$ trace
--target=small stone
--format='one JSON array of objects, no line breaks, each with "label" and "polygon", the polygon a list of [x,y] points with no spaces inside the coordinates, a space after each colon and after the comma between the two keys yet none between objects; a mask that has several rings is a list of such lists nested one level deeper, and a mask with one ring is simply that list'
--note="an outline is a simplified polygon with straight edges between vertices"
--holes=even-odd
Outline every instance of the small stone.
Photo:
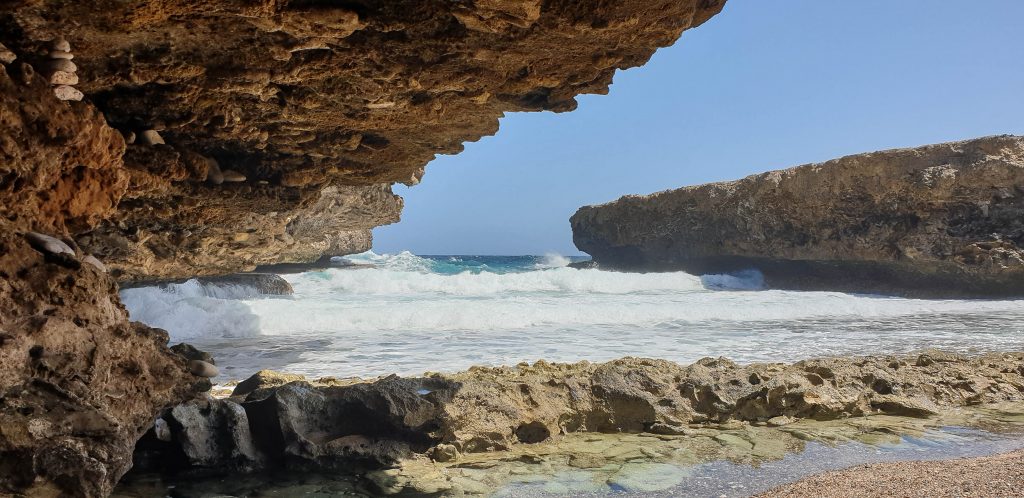
[{"label": "small stone", "polygon": [[49,77],[49,82],[53,85],[74,85],[79,83],[79,78],[76,73],[63,71],[53,71]]},{"label": "small stone", "polygon": [[34,232],[30,232],[25,235],[26,239],[32,247],[41,252],[56,255],[65,255],[73,257],[76,256],[74,250],[64,242],[56,238],[46,235]]},{"label": "small stone", "polygon": [[84,257],[82,261],[91,265],[99,270],[103,272],[108,272],[107,267],[97,258],[90,254]]},{"label": "small stone", "polygon": [[49,59],[66,59],[70,60],[74,58],[74,54],[70,52],[66,51],[58,51],[57,50],[49,52]]},{"label": "small stone", "polygon": [[136,134],[132,131],[128,131],[128,132],[124,134],[124,137],[126,144],[134,144],[136,140]]},{"label": "small stone", "polygon": [[791,424],[797,421],[793,418],[788,416],[783,415],[770,418],[766,422],[769,427],[779,427]]},{"label": "small stone", "polygon": [[208,165],[207,181],[216,185],[222,184],[225,180],[225,177],[216,160],[211,158],[206,158]]},{"label": "small stone", "polygon": [[69,85],[61,85],[54,88],[55,95],[59,100],[66,101],[80,101],[84,98],[84,94],[80,91]]},{"label": "small stone", "polygon": [[17,57],[14,53],[2,44],[0,44],[0,62],[5,64],[9,64],[15,61]]},{"label": "small stone", "polygon": [[73,73],[77,71],[77,65],[69,59],[55,59],[48,61],[45,67],[51,71],[62,71],[66,72]]},{"label": "small stone", "polygon": [[140,133],[137,138],[137,142],[142,145],[151,146],[161,144],[166,144],[162,137],[157,131],[152,129],[148,129]]},{"label": "small stone", "polygon": [[189,363],[189,371],[194,375],[202,377],[211,378],[219,375],[219,369],[215,366],[202,360],[191,360]]},{"label": "small stone", "polygon": [[391,101],[385,101],[381,102],[367,103],[367,108],[372,109],[384,109],[393,107],[397,104]]},{"label": "small stone", "polygon": [[223,181],[228,182],[242,182],[246,181],[246,176],[234,170],[227,169],[223,171]]},{"label": "small stone", "polygon": [[71,48],[70,44],[63,36],[59,36],[51,42],[51,48],[56,51],[70,52]]},{"label": "small stone", "polygon": [[158,440],[168,442],[172,442],[172,436],[170,428],[167,422],[162,418],[156,418],[154,425],[154,431],[156,436]]},{"label": "small stone", "polygon": [[439,444],[430,450],[429,455],[435,462],[455,462],[459,457],[459,451],[454,445],[448,444]]}]

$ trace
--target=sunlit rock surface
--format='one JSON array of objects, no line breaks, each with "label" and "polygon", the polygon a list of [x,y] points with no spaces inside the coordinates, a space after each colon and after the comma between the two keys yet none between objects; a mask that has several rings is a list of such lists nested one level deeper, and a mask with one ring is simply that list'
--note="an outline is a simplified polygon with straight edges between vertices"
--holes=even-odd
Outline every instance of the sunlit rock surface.
[{"label": "sunlit rock surface", "polygon": [[1024,137],[996,136],[958,142],[854,155],[830,161],[750,176],[741,180],[688,187],[643,196],[629,195],[610,203],[580,208],[571,220],[575,245],[590,254],[600,268],[649,271],[682,270],[697,274],[732,272],[755,268],[764,273],[766,286],[778,288],[880,292],[929,297],[1024,295]]}]

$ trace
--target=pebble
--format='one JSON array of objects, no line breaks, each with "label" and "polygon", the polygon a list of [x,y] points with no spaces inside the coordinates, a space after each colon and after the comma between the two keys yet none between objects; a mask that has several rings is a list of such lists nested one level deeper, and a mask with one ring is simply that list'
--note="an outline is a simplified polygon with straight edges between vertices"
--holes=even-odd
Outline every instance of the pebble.
[{"label": "pebble", "polygon": [[72,73],[76,72],[78,68],[75,63],[68,59],[53,59],[48,61],[46,65],[47,68],[52,71],[62,71]]},{"label": "pebble", "polygon": [[223,181],[228,182],[242,182],[246,181],[246,176],[234,170],[227,169],[223,171]]},{"label": "pebble", "polygon": [[64,242],[56,238],[35,232],[29,232],[24,236],[32,247],[41,252],[56,255],[66,254],[73,257],[75,254],[74,250]]},{"label": "pebble", "polygon": [[219,166],[219,163],[214,159],[210,158],[206,158],[209,167],[208,168],[207,180],[216,185],[222,184],[225,180],[225,177]]},{"label": "pebble", "polygon": [[135,132],[131,131],[128,131],[128,132],[124,134],[124,137],[126,144],[134,144],[136,140],[136,136]]},{"label": "pebble", "polygon": [[165,144],[165,142],[160,134],[155,130],[150,129],[142,132],[138,135],[137,140],[138,144],[146,145],[150,146],[160,144]]},{"label": "pebble", "polygon": [[49,82],[53,85],[74,85],[79,82],[79,78],[75,72],[55,71],[49,75]]},{"label": "pebble", "polygon": [[193,375],[210,378],[219,375],[219,369],[215,366],[207,362],[199,360],[191,360],[189,363],[189,370]]},{"label": "pebble", "polygon": [[107,267],[97,258],[90,254],[84,257],[82,261],[91,265],[103,272],[108,272]]},{"label": "pebble", "polygon": [[54,88],[54,93],[59,100],[68,101],[80,101],[85,96],[82,92],[69,85],[59,85]]},{"label": "pebble", "polygon": [[70,52],[71,50],[70,44],[63,36],[59,36],[52,41],[51,48],[56,51]]},{"label": "pebble", "polygon": [[49,59],[67,59],[69,60],[74,58],[74,54],[70,52],[66,51],[55,51],[57,50],[49,52]]},{"label": "pebble", "polygon": [[154,425],[154,431],[156,436],[158,440],[168,442],[172,442],[172,437],[170,428],[167,422],[162,418],[156,418]]}]

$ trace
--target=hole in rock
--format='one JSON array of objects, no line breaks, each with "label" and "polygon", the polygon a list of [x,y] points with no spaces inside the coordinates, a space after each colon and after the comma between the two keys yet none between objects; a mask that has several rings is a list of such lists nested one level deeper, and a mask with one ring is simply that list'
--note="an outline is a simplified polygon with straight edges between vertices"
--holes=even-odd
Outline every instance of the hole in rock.
[{"label": "hole in rock", "polygon": [[539,443],[549,438],[551,433],[543,423],[534,421],[536,422],[525,423],[521,425],[516,429],[515,434],[519,441],[526,444]]}]

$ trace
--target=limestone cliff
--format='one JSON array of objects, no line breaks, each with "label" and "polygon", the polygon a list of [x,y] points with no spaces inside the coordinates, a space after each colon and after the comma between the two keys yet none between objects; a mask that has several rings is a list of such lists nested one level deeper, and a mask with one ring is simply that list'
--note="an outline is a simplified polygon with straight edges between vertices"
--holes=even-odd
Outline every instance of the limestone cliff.
[{"label": "limestone cliff", "polygon": [[[169,352],[163,332],[128,322],[114,283],[228,273],[270,263],[303,261],[368,249],[372,227],[397,221],[403,203],[390,191],[393,183],[417,184],[434,155],[460,152],[463,142],[497,132],[499,116],[508,111],[573,110],[578,93],[605,93],[616,69],[642,65],[657,48],[671,44],[685,29],[699,25],[721,10],[725,0],[631,0],[611,2],[565,0],[379,1],[234,0],[211,2],[177,0],[61,2],[12,0],[0,8],[0,380],[0,493],[94,496],[106,494],[129,466],[130,448],[162,408],[189,400],[209,382],[191,374],[186,359]],[[190,369],[207,376],[215,367]]]},{"label": "limestone cliff", "polygon": [[755,175],[736,181],[708,184],[640,196],[626,196],[608,204],[583,207],[570,219],[577,247],[593,256],[600,267],[633,270],[681,270],[701,274],[757,268],[763,272],[769,287],[883,292],[923,296],[991,296],[1024,294],[1024,137],[998,136],[951,143],[855,155],[826,162]]},{"label": "limestone cliff", "polygon": [[130,187],[117,212],[93,231],[76,235],[79,243],[103,257],[121,279],[167,278],[238,271],[273,262],[312,260],[323,254],[345,254],[369,249],[371,227],[397,221],[402,202],[389,191],[391,183],[417,184],[431,158],[462,151],[462,143],[495,133],[504,111],[574,110],[576,94],[606,92],[616,69],[642,65],[657,47],[669,45],[687,28],[700,24],[721,10],[725,0],[582,2],[572,0],[380,1],[324,2],[320,1],[126,2],[108,0],[92,2],[16,2],[0,16],[0,41],[28,62],[44,66],[54,40],[63,37],[70,45],[81,91],[130,142],[123,160]]}]

